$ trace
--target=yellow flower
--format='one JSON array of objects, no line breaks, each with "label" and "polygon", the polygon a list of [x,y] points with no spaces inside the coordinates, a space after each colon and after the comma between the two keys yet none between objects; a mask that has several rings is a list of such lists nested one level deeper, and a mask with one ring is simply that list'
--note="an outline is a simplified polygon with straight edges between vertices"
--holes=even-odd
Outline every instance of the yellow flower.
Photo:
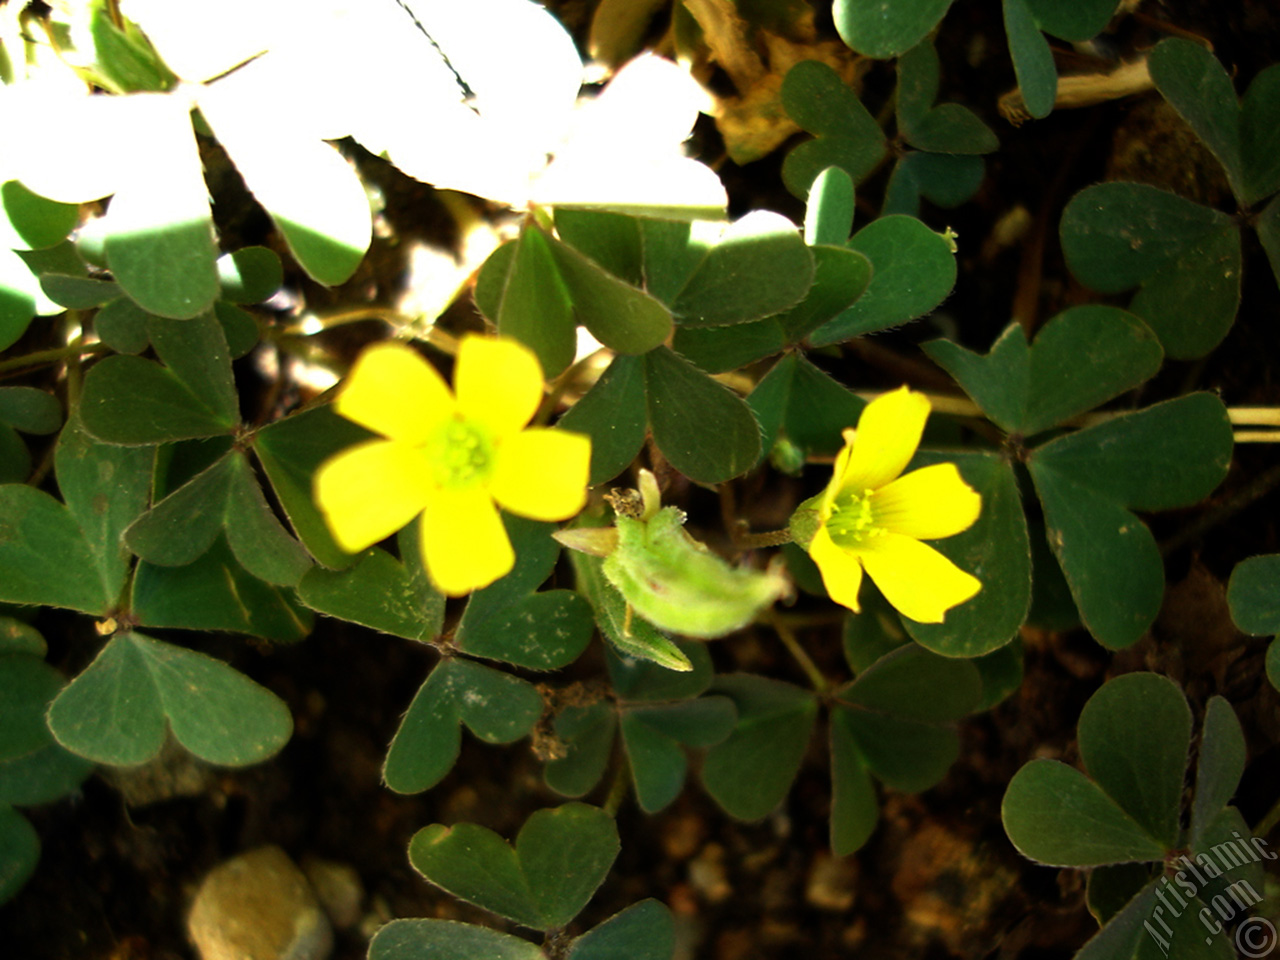
[{"label": "yellow flower", "polygon": [[535,355],[515,341],[468,336],[460,342],[454,377],[456,398],[436,370],[410,347],[394,342],[377,343],[361,353],[335,405],[337,412],[382,436],[342,451],[321,465],[314,480],[315,498],[338,544],[350,553],[362,550],[395,532],[422,513],[421,544],[426,568],[438,590],[455,597],[490,584],[513,569],[515,555],[496,506],[536,520],[565,520],[585,505],[591,442],[585,436],[555,429],[526,428],[543,397],[543,375]]},{"label": "yellow flower", "polygon": [[939,463],[899,476],[916,451],[930,408],[927,398],[904,387],[870,402],[861,415],[857,430],[844,430],[845,445],[836,459],[832,480],[823,493],[801,504],[790,522],[794,538],[809,551],[833,600],[859,613],[858,593],[865,569],[889,602],[905,616],[918,622],[941,623],[947,610],[975,596],[982,583],[921,540],[947,538],[974,524],[981,509],[981,496],[963,481],[954,463]]}]

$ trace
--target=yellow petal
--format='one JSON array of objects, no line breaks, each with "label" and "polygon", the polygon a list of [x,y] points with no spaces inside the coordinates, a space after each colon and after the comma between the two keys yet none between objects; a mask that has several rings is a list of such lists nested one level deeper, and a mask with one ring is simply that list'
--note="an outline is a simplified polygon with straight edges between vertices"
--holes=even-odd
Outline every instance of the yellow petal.
[{"label": "yellow petal", "polygon": [[543,396],[543,376],[538,360],[530,350],[514,340],[467,336],[460,343],[454,379],[459,409],[464,418],[484,423],[498,439],[518,431],[531,421]]},{"label": "yellow petal", "polygon": [[897,477],[908,464],[919,443],[931,407],[926,397],[904,388],[882,395],[868,404],[861,414],[855,436],[852,451],[840,481],[840,489],[854,488],[859,492],[877,489]]},{"label": "yellow petal", "polygon": [[464,490],[435,490],[426,509],[421,527],[421,545],[426,568],[437,589],[449,596],[460,596],[493,583],[513,568],[515,556],[499,514],[488,492],[482,489]]},{"label": "yellow petal", "polygon": [[981,496],[964,481],[954,463],[940,463],[921,468],[895,480],[875,492],[871,497],[873,524],[877,527],[918,539],[937,539],[951,536],[969,528],[978,518],[981,508]]},{"label": "yellow petal", "polygon": [[832,540],[824,527],[820,527],[809,546],[810,555],[819,568],[827,592],[834,601],[856,612],[860,612],[858,595],[863,573],[862,564],[854,553],[838,547]]},{"label": "yellow petal", "polygon": [[506,437],[498,448],[497,468],[490,487],[493,497],[510,512],[534,519],[552,521],[565,520],[579,512],[586,503],[591,447],[589,437],[561,430],[534,428]]},{"label": "yellow petal", "polygon": [[362,550],[406,526],[426,506],[430,482],[427,464],[415,449],[395,441],[371,440],[344,450],[320,465],[314,479],[314,492],[317,503],[338,545],[349,553]]},{"label": "yellow petal", "polygon": [[389,341],[378,343],[366,349],[357,360],[335,406],[338,413],[384,436],[411,444],[420,442],[454,412],[455,404],[446,384],[434,367],[407,345]]},{"label": "yellow petal", "polygon": [[962,570],[935,549],[907,536],[887,532],[868,540],[858,553],[867,571],[888,601],[909,619],[925,623],[941,623],[947,610],[973,597],[981,588],[981,581]]}]

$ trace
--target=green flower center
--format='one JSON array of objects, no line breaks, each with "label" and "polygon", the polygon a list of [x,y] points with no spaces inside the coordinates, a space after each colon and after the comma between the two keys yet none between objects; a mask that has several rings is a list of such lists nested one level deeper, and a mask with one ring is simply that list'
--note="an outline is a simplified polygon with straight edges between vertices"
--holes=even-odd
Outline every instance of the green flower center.
[{"label": "green flower center", "polygon": [[494,443],[488,431],[476,423],[457,419],[448,421],[428,437],[423,447],[423,452],[431,470],[433,479],[440,487],[458,490],[485,486],[492,477],[496,460]]},{"label": "green flower center", "polygon": [[831,513],[826,522],[827,532],[836,545],[846,549],[855,548],[865,544],[867,540],[884,532],[878,527],[872,501],[873,490],[867,489],[860,493],[851,490],[840,493],[831,504]]}]

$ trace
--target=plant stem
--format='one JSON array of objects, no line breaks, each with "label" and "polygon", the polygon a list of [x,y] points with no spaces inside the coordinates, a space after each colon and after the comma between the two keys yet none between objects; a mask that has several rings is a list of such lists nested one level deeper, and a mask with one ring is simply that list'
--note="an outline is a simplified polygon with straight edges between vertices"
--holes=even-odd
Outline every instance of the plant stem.
[{"label": "plant stem", "polygon": [[800,644],[789,623],[771,612],[767,621],[806,674],[814,691],[821,695],[828,691],[828,682],[817,666]]},{"label": "plant stem", "polygon": [[1253,836],[1261,838],[1265,838],[1280,822],[1280,798],[1276,803],[1268,812],[1254,827],[1252,831]]},{"label": "plant stem", "polygon": [[24,371],[27,369],[76,357],[105,353],[111,349],[105,344],[101,343],[84,344],[77,341],[67,346],[38,351],[23,356],[0,360],[0,374],[12,371]]},{"label": "plant stem", "polygon": [[626,763],[619,763],[615,768],[614,776],[610,786],[609,793],[601,807],[610,817],[616,819],[618,811],[627,794],[629,786]]},{"label": "plant stem", "polygon": [[779,546],[792,542],[793,538],[789,527],[778,530],[754,533],[750,532],[739,532],[734,537],[735,545],[744,550]]}]

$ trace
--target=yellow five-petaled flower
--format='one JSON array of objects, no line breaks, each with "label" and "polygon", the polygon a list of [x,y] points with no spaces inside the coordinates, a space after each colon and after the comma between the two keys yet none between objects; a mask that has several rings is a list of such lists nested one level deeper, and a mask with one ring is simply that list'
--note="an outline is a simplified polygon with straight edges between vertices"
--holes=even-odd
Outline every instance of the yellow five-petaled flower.
[{"label": "yellow five-petaled flower", "polygon": [[565,520],[585,506],[591,443],[585,436],[551,428],[527,428],[543,397],[543,374],[534,354],[516,341],[467,336],[459,344],[452,393],[436,369],[407,345],[389,341],[373,345],[361,354],[334,406],[337,412],[381,436],[342,451],[321,465],[313,483],[316,499],[339,546],[355,553],[392,534],[422,513],[421,546],[426,568],[435,586],[446,595],[459,596],[492,583],[513,569],[515,555],[496,506],[536,520]]},{"label": "yellow five-petaled flower", "polygon": [[937,463],[901,476],[919,443],[930,408],[927,398],[904,387],[875,399],[864,408],[856,430],[844,430],[845,446],[837,456],[831,482],[821,494],[800,505],[790,522],[795,540],[808,550],[832,599],[858,613],[858,595],[864,569],[892,605],[911,620],[929,623],[941,623],[947,610],[973,597],[982,587],[979,580],[921,541],[945,538],[965,530],[975,522],[981,509],[981,496],[965,483],[954,463]]}]

